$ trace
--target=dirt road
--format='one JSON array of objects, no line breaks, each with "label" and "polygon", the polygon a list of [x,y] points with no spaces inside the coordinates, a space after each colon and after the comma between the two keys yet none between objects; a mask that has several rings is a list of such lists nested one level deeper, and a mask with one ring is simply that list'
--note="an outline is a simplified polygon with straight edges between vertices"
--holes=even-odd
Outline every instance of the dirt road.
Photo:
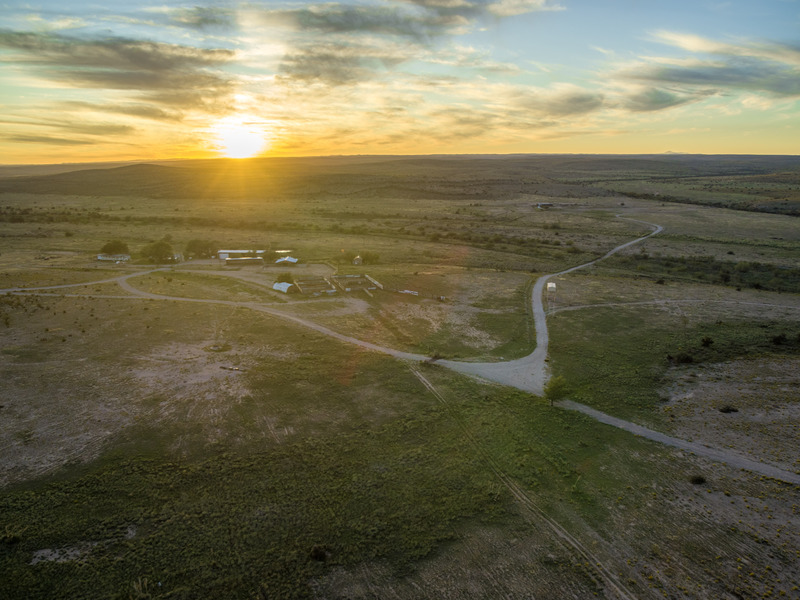
[{"label": "dirt road", "polygon": [[492,363],[471,363],[447,360],[440,360],[436,363],[459,372],[486,379],[542,396],[548,377],[546,361],[549,342],[549,338],[543,301],[543,292],[549,279],[591,266],[626,248],[661,232],[664,227],[643,221],[628,219],[654,228],[650,233],[616,247],[598,259],[555,273],[542,276],[534,283],[531,300],[536,334],[536,348],[532,353],[525,357],[511,361]]},{"label": "dirt road", "polygon": [[687,451],[714,461],[724,463],[732,467],[757,473],[789,483],[800,484],[800,475],[781,469],[777,467],[750,459],[731,451],[718,449],[698,443],[676,438],[612,416],[582,404],[567,400],[557,403],[557,406],[585,414],[600,422],[619,428],[639,436]]}]

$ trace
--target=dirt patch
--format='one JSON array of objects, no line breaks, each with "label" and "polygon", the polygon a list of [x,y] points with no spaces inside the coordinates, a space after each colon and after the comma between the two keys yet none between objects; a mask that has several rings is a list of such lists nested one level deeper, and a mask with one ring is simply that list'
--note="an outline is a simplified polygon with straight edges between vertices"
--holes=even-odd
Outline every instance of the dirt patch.
[{"label": "dirt patch", "polygon": [[370,304],[364,299],[339,295],[332,298],[314,299],[296,301],[288,303],[280,309],[284,312],[310,318],[323,316],[324,317],[338,317],[359,314],[364,314],[368,312]]},{"label": "dirt patch", "polygon": [[381,319],[393,319],[398,326],[404,330],[425,332],[428,336],[446,328],[450,329],[462,344],[477,349],[490,349],[499,344],[499,340],[487,332],[475,327],[473,323],[476,313],[468,307],[464,307],[447,304],[428,302],[412,303],[396,302],[382,304],[380,313]]},{"label": "dirt patch", "polygon": [[[20,360],[26,356],[7,355],[3,365],[4,377],[0,401],[0,486],[38,476],[72,462],[86,462],[98,458],[108,442],[136,422],[165,423],[180,421],[200,424],[209,439],[221,434],[222,422],[230,409],[249,392],[246,382],[247,358],[235,348],[225,351],[212,351],[213,341],[205,344],[168,343],[134,359],[131,366],[102,365],[85,359],[28,362]],[[258,351],[259,355],[287,359],[286,354],[263,346]]]},{"label": "dirt patch", "polygon": [[61,563],[77,561],[87,557],[94,547],[99,544],[96,542],[85,542],[83,543],[67,547],[50,549],[42,549],[34,552],[30,564],[34,565],[41,562],[52,562]]},{"label": "dirt patch", "polygon": [[140,357],[141,368],[132,369],[132,375],[151,393],[156,392],[172,396],[182,397],[188,394],[197,395],[199,388],[207,388],[217,384],[222,384],[232,392],[241,395],[247,391],[237,374],[244,371],[241,356],[227,345],[221,344],[199,345],[173,343],[153,350],[149,355]]},{"label": "dirt patch", "polygon": [[732,449],[753,459],[769,463],[792,472],[800,472],[800,459],[797,455],[797,449],[800,445],[800,357],[765,357],[754,359],[739,360],[709,366],[686,368],[675,368],[671,373],[671,382],[663,393],[668,400],[661,410],[670,421],[675,436],[716,447]]},{"label": "dirt patch", "polygon": [[99,455],[106,440],[130,424],[136,411],[126,392],[130,387],[123,374],[108,370],[84,360],[62,360],[41,362],[6,362],[3,366],[4,379],[0,399],[0,486],[44,474],[52,469],[74,461],[91,460]]}]

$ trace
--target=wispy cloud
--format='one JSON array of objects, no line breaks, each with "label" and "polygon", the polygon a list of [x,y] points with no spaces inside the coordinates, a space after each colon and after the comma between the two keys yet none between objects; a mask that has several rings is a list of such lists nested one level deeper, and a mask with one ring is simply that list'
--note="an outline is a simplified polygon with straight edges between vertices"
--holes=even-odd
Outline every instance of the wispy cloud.
[{"label": "wispy cloud", "polygon": [[705,90],[761,92],[778,96],[800,97],[800,48],[788,44],[744,42],[737,44],[721,42],[693,35],[662,31],[655,34],[655,40],[692,53],[690,58],[682,60],[649,58],[616,72],[616,77],[653,86],[683,86],[688,90]]},{"label": "wispy cloud", "polygon": [[[262,24],[283,32],[286,52],[280,65],[280,72],[287,77],[341,85],[378,76],[404,63],[413,60],[496,73],[519,73],[519,66],[479,58],[475,52],[469,60],[455,58],[451,49],[433,46],[445,38],[458,36],[482,18],[496,19],[534,11],[555,10],[561,8],[546,0],[505,0],[498,2],[479,0],[399,0],[379,5],[346,5],[337,3],[313,5],[300,8],[263,10],[253,12]],[[323,42],[319,34],[327,35]]]},{"label": "wispy cloud", "polygon": [[201,67],[220,65],[231,61],[236,53],[227,49],[207,49],[119,37],[83,38],[48,32],[23,32],[0,30],[0,47],[20,51],[24,54],[15,56],[18,61],[28,63],[82,68],[127,71],[145,71],[156,72],[189,70]]},{"label": "wispy cloud", "polygon": [[352,40],[348,41],[308,44],[299,46],[286,53],[280,65],[280,71],[283,76],[292,79],[307,81],[316,81],[333,85],[342,85],[370,79],[391,68],[410,59],[413,55],[408,48],[391,44],[363,43]]},{"label": "wispy cloud", "polygon": [[425,8],[440,15],[455,16],[466,18],[476,18],[488,15],[503,17],[514,16],[532,12],[565,10],[563,6],[550,0],[398,0]]},{"label": "wispy cloud", "polygon": [[21,134],[15,135],[2,136],[7,140],[20,143],[44,144],[49,145],[67,146],[90,145],[96,143],[94,140],[85,140],[70,138],[65,138],[41,135],[26,135]]},{"label": "wispy cloud", "polygon": [[217,68],[232,62],[236,53],[228,49],[210,49],[117,37],[78,37],[49,32],[20,32],[0,30],[0,47],[17,52],[11,58],[14,62],[34,68],[39,75],[47,80],[59,82],[64,86],[135,91],[138,96],[154,101],[161,99],[169,104],[171,97],[195,101],[188,106],[207,106],[215,99],[229,95],[233,85],[230,77]]},{"label": "wispy cloud", "polygon": [[654,39],[663,43],[695,53],[704,53],[725,56],[736,56],[747,57],[796,65],[800,67],[800,46],[796,45],[771,42],[762,42],[744,41],[737,44],[717,41],[697,35],[666,31],[659,31],[654,34]]},{"label": "wispy cloud", "polygon": [[702,94],[694,95],[688,95],[680,94],[662,89],[649,87],[629,94],[624,97],[621,105],[628,110],[635,112],[649,112],[662,110],[675,107],[693,102],[706,96]]},{"label": "wispy cloud", "polygon": [[379,34],[412,38],[417,41],[427,41],[450,32],[452,28],[465,24],[463,20],[455,16],[426,11],[413,11],[397,6],[351,6],[335,4],[324,4],[305,8],[276,10],[266,10],[260,13],[261,19],[267,24],[296,30],[330,34],[353,33]]},{"label": "wispy cloud", "polygon": [[182,111],[168,110],[149,103],[109,103],[105,104],[82,101],[66,101],[60,104],[64,109],[69,111],[80,110],[95,112],[125,115],[159,121],[180,121],[183,117]]},{"label": "wispy cloud", "polygon": [[196,6],[191,8],[181,7],[169,11],[170,21],[174,24],[185,27],[202,29],[231,28],[236,26],[236,11],[231,8],[215,6]]}]

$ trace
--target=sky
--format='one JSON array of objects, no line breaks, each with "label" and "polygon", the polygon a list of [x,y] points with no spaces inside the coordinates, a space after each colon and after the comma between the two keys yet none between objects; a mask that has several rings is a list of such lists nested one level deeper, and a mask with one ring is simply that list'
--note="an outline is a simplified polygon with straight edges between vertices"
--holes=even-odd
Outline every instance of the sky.
[{"label": "sky", "polygon": [[0,164],[23,164],[219,157],[428,154],[588,153],[623,154],[675,152],[714,154],[800,154],[800,0],[407,0],[281,1],[160,3],[137,0],[0,2]]}]

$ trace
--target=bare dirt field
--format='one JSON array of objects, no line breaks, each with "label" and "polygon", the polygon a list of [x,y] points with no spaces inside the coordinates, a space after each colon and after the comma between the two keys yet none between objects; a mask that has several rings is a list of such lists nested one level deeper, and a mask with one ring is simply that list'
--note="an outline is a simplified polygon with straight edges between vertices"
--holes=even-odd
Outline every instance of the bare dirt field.
[{"label": "bare dirt field", "polygon": [[677,436],[718,447],[728,448],[738,453],[773,464],[787,470],[800,473],[800,457],[796,451],[800,446],[800,360],[793,357],[779,357],[745,359],[699,367],[682,367],[673,369],[670,374],[671,383],[664,391],[667,401],[662,409]]}]

